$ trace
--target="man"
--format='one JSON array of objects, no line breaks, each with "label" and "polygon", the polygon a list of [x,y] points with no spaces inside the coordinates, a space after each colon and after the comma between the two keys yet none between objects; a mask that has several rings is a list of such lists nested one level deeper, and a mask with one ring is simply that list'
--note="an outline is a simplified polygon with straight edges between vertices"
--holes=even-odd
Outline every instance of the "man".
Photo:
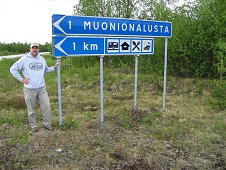
[{"label": "man", "polygon": [[[52,129],[51,122],[52,118],[50,104],[48,94],[46,90],[44,77],[45,73],[51,72],[55,70],[57,68],[57,64],[54,65],[56,66],[49,67],[47,66],[45,58],[41,57],[39,53],[40,49],[39,48],[39,44],[37,43],[31,43],[30,46],[30,52],[26,54],[22,57],[16,62],[14,63],[10,69],[11,74],[18,80],[24,84],[24,95],[28,113],[28,120],[33,132],[39,131],[38,130],[38,128],[36,120],[36,116],[35,107],[37,102],[39,103],[43,117],[43,125],[45,129],[50,130]],[[23,77],[21,75],[19,71],[22,71]]]}]

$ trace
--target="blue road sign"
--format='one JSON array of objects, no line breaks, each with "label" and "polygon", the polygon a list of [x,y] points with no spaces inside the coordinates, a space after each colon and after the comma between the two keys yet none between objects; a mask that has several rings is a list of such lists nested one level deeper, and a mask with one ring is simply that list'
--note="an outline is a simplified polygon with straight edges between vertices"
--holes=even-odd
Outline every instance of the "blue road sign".
[{"label": "blue road sign", "polygon": [[104,53],[104,38],[90,37],[85,37],[59,36],[55,36],[57,37],[53,37],[53,55],[57,57],[60,56],[73,56],[96,55],[103,55]]},{"label": "blue road sign", "polygon": [[153,37],[172,37],[172,22],[167,22],[148,20],[121,19],[115,18],[100,17],[82,16],[68,16],[64,15],[54,14],[52,17],[52,29],[53,27],[52,34],[55,35],[99,35],[118,36],[122,36]]},{"label": "blue road sign", "polygon": [[53,37],[53,54],[55,57],[74,56],[86,56],[107,55],[122,55],[149,54],[153,54],[154,52],[154,38],[131,38],[119,37],[115,38],[111,37],[105,37],[99,38],[95,37],[65,36],[57,36]]}]

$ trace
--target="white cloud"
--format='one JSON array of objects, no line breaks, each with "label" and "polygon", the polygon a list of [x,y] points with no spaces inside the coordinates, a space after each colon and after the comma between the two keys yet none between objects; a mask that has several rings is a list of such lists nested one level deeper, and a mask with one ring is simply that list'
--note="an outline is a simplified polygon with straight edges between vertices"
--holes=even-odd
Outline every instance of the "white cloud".
[{"label": "white cloud", "polygon": [[73,11],[73,6],[77,4],[79,0],[20,0],[0,0],[0,42],[10,43],[15,42],[20,42],[25,43],[36,42],[43,43],[47,42],[51,42],[52,34],[52,17],[51,19],[52,14],[59,14],[72,15]]}]

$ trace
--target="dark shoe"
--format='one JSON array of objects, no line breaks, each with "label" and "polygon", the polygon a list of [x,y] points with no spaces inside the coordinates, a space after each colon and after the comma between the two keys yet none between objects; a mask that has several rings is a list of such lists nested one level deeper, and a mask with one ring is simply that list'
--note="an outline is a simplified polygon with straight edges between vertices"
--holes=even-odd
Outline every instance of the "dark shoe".
[{"label": "dark shoe", "polygon": [[37,126],[36,128],[35,126],[33,129],[32,127],[32,132],[37,132],[38,130]]},{"label": "dark shoe", "polygon": [[47,126],[43,125],[43,127],[47,130],[52,130],[54,129],[50,126]]}]

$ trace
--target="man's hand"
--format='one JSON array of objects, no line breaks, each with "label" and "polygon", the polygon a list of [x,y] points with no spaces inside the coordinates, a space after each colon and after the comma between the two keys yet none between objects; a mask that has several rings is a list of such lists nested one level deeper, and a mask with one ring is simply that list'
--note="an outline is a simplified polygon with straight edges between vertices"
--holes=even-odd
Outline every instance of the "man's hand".
[{"label": "man's hand", "polygon": [[55,69],[57,69],[57,68],[59,64],[60,63],[56,63],[54,66]]},{"label": "man's hand", "polygon": [[29,84],[30,80],[29,78],[24,78],[22,81],[23,84]]}]

